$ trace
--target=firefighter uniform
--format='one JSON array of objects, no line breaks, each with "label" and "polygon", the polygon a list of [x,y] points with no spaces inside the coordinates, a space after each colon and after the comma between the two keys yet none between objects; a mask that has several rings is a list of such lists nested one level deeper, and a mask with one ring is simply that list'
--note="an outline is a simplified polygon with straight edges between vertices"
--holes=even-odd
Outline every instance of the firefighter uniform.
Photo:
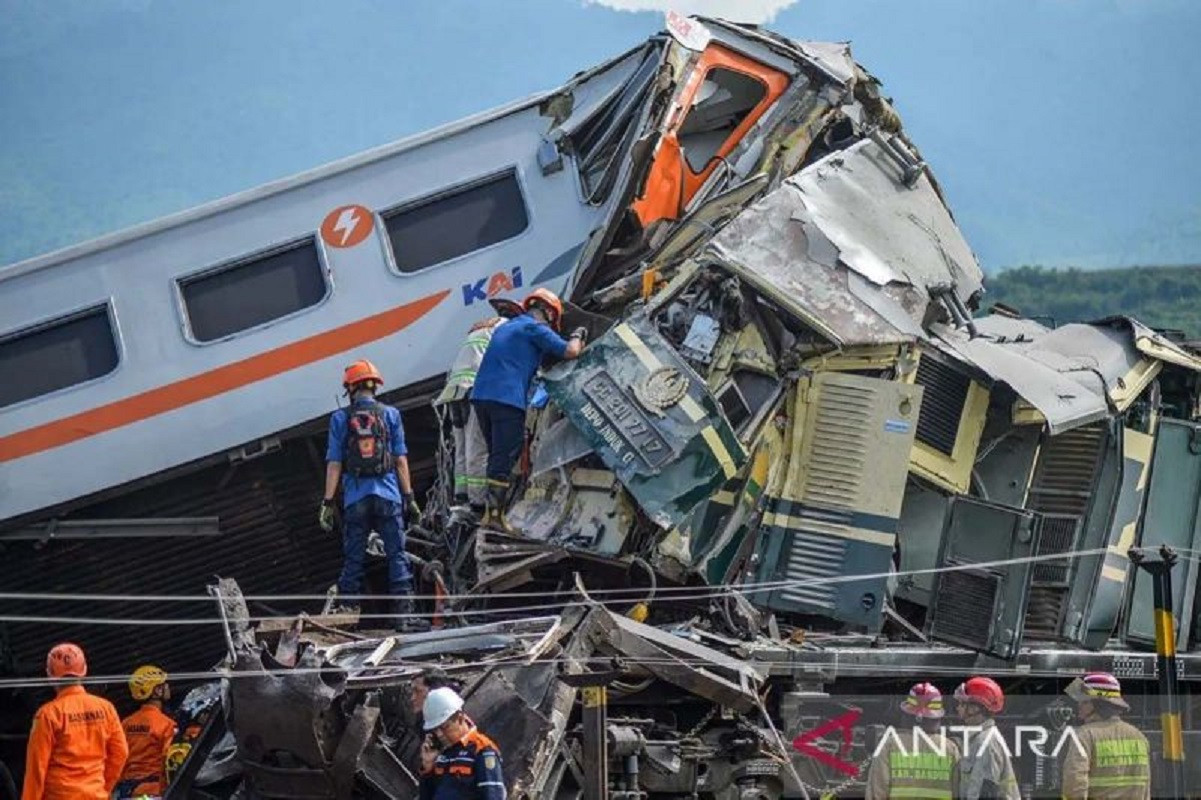
[{"label": "firefighter uniform", "polygon": [[1144,800],[1151,797],[1149,745],[1147,737],[1132,725],[1116,717],[1106,719],[1093,719],[1076,727],[1075,731],[1082,746],[1079,750],[1073,746],[1066,747],[1063,774],[1062,796],[1067,800],[1102,798],[1114,800]]},{"label": "firefighter uniform", "polygon": [[107,800],[120,775],[128,753],[128,748],[117,712],[109,701],[90,694],[80,685],[62,688],[55,698],[41,707],[35,716],[27,747],[26,768],[22,800]]},{"label": "firefighter uniform", "polygon": [[442,750],[436,758],[432,769],[422,774],[420,785],[420,800],[505,800],[506,792],[499,750],[487,736],[472,728],[460,741]]},{"label": "firefighter uniform", "polygon": [[1000,798],[1004,800],[1022,800],[1015,773],[1005,745],[998,731],[994,720],[990,718],[981,723],[979,730],[969,733],[966,743],[967,748],[960,761],[960,782],[962,797],[966,800],[980,800],[984,798]]},{"label": "firefighter uniform", "polygon": [[476,324],[462,345],[452,365],[443,390],[433,403],[435,407],[446,408],[451,419],[454,444],[454,492],[456,496],[465,495],[471,505],[484,505],[487,486],[486,470],[488,447],[477,416],[471,406],[470,398],[480,364],[496,329],[506,321],[503,317],[495,317]]},{"label": "firefighter uniform", "polygon": [[165,773],[167,753],[171,746],[176,732],[176,723],[155,704],[147,704],[123,720],[122,725],[129,748],[129,753],[118,790],[118,795],[127,797],[160,796],[167,784]]},{"label": "firefighter uniform", "polygon": [[914,730],[913,735],[899,734],[886,740],[873,760],[869,769],[865,796],[866,800],[885,800],[889,798],[909,798],[919,800],[950,800],[958,796],[959,777],[957,767],[960,757],[958,746],[939,732],[922,735]]}]

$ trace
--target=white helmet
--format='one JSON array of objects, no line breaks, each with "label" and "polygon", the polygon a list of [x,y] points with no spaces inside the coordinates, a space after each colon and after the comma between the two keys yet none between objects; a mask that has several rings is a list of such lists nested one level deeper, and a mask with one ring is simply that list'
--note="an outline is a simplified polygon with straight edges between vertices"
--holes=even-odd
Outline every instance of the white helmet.
[{"label": "white helmet", "polygon": [[432,731],[443,724],[463,708],[464,701],[454,690],[448,687],[440,687],[429,692],[424,701],[422,711],[424,731],[428,732]]}]

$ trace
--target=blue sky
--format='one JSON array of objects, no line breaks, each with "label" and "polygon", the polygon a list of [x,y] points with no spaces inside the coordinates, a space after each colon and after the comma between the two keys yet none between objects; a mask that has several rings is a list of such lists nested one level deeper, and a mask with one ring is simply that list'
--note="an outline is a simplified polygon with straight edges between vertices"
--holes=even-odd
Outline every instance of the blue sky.
[{"label": "blue sky", "polygon": [[943,183],[954,211],[986,268],[1026,263],[1102,266],[1148,263],[1201,263],[1201,160],[1193,140],[1201,123],[1196,97],[1201,75],[1194,37],[1201,28],[1201,4],[1187,0],[686,0],[346,0],[240,0],[0,0],[0,247],[0,263],[12,262],[254,186],[554,85],[659,30],[665,6],[754,19],[794,38],[851,40],[857,59],[884,81],[910,132]]}]

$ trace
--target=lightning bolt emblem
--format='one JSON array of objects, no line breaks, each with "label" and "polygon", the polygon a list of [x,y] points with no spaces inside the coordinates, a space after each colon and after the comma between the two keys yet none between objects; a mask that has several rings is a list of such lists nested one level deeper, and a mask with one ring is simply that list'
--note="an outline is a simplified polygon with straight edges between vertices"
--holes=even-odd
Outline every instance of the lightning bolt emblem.
[{"label": "lightning bolt emblem", "polygon": [[342,237],[339,243],[344,246],[357,227],[360,219],[360,213],[357,208],[352,207],[342,210],[336,222],[333,227],[334,231],[341,233]]}]

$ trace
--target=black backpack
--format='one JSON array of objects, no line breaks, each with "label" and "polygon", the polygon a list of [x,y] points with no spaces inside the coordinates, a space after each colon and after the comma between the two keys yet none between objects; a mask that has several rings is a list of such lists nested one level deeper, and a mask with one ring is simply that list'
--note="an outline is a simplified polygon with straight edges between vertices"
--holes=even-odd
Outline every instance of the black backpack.
[{"label": "black backpack", "polygon": [[396,467],[390,448],[390,439],[385,412],[386,407],[379,403],[373,402],[365,405],[353,406],[347,409],[347,428],[346,432],[344,470],[353,476],[384,476]]}]

